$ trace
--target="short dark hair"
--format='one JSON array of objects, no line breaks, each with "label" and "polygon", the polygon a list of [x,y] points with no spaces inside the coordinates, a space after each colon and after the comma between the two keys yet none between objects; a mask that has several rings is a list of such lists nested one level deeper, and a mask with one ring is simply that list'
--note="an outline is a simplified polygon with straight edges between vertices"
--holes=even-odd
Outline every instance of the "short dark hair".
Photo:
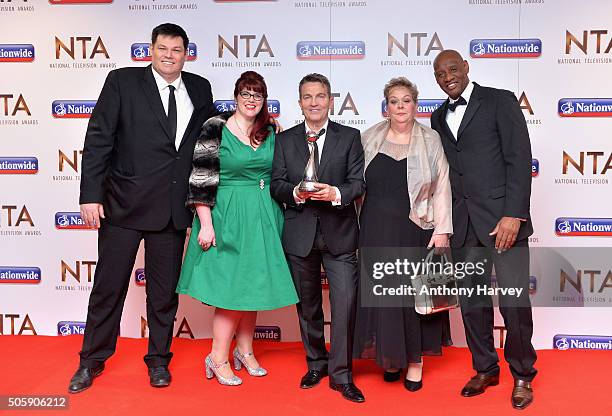
[{"label": "short dark hair", "polygon": [[171,23],[164,23],[159,25],[152,30],[151,43],[154,45],[159,35],[173,37],[181,37],[183,41],[184,48],[187,50],[189,42],[188,36],[183,28],[178,25]]},{"label": "short dark hair", "polygon": [[317,73],[312,73],[307,75],[302,78],[299,84],[299,95],[301,98],[301,88],[305,83],[314,82],[323,84],[326,88],[329,96],[331,96],[331,86],[328,78],[321,74]]}]

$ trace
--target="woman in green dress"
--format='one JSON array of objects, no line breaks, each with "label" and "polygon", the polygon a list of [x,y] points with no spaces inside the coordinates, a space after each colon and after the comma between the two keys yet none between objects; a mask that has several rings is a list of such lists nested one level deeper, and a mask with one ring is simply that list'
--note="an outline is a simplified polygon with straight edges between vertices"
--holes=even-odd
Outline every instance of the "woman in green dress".
[{"label": "woman in green dress", "polygon": [[269,187],[274,148],[275,135],[269,124],[269,114],[267,108],[267,89],[263,76],[248,70],[236,81],[234,95],[236,102],[236,111],[211,118],[205,124],[195,146],[187,205],[193,207],[196,212],[177,290],[216,308],[214,313],[212,350],[205,360],[207,378],[215,376],[220,383],[226,385],[238,385],[243,382],[231,369],[228,359],[232,338],[236,336],[236,346],[233,352],[234,368],[239,371],[243,365],[251,376],[263,376],[267,374],[254,357],[252,343],[258,310],[271,310],[297,303],[298,299],[284,254],[281,242],[283,215],[280,207],[270,196]]}]

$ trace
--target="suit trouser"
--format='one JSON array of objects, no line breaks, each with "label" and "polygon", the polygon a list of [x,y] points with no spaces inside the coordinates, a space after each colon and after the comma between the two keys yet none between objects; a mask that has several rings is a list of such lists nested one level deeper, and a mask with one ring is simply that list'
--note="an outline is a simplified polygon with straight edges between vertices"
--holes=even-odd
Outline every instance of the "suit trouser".
[{"label": "suit trouser", "polygon": [[[352,358],[358,282],[357,277],[357,260],[355,252],[336,255],[330,253],[318,226],[313,247],[308,256],[304,257],[287,254],[293,278],[300,301],[297,305],[301,336],[306,352],[306,359],[309,370],[319,370],[328,369],[331,383],[352,383]],[[331,346],[329,355],[325,345],[324,330],[324,319],[322,305],[321,262],[326,273],[329,284],[329,296],[331,311]]]},{"label": "suit trouser", "polygon": [[[504,357],[509,364],[513,378],[531,381],[538,371],[533,367],[537,357],[531,341],[533,331],[532,312],[529,297],[529,255],[527,239],[516,242],[513,248],[500,254],[493,248],[486,248],[478,238],[470,221],[463,247],[457,250],[458,254],[453,256],[456,261],[477,262],[485,259],[485,273],[479,277],[473,276],[458,280],[460,286],[475,288],[484,285],[490,286],[492,265],[495,266],[497,286],[501,288],[523,288],[521,298],[499,295],[499,308],[507,331],[504,346]],[[478,373],[490,375],[499,374],[498,356],[494,346],[493,332],[494,314],[491,296],[486,295],[469,298],[460,296],[461,310],[468,346],[472,354],[473,367]]]},{"label": "suit trouser", "polygon": [[114,226],[103,220],[98,236],[98,260],[94,277],[94,284],[90,295],[86,325],[80,361],[82,366],[93,367],[107,360],[115,351],[123,308],[130,281],[135,259],[141,240],[145,241],[146,302],[149,331],[148,353],[144,358],[148,367],[168,365],[172,357],[170,350],[174,321],[178,305],[178,296],[175,292],[179,276],[185,238],[186,230],[175,230],[170,219],[170,224],[161,231],[141,231]]}]

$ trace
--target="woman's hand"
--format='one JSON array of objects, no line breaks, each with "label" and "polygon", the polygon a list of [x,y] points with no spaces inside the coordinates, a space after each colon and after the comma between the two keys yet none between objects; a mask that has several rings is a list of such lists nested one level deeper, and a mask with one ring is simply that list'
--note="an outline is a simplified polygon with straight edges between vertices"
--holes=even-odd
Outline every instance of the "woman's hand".
[{"label": "woman's hand", "polygon": [[440,255],[444,253],[450,246],[449,241],[449,234],[433,234],[427,248],[430,249],[435,246],[435,254]]},{"label": "woman's hand", "polygon": [[198,234],[198,243],[204,251],[208,250],[212,246],[216,246],[216,240],[215,231],[212,223],[211,208],[208,206],[201,204],[196,204],[196,211],[201,224],[201,228]]},{"label": "woman's hand", "polygon": [[214,227],[210,224],[202,224],[201,228],[198,234],[198,243],[205,252],[212,246],[216,246],[216,241]]}]

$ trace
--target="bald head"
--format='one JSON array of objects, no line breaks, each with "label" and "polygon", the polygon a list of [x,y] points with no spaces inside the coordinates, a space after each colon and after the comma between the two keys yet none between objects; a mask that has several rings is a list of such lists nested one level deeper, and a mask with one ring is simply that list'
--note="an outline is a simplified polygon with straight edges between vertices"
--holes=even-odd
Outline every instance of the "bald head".
[{"label": "bald head", "polygon": [[469,64],[463,58],[460,53],[454,50],[449,49],[443,51],[438,54],[434,61],[434,73],[437,83],[448,96],[453,99],[457,99],[465,89],[469,83]]},{"label": "bald head", "polygon": [[437,65],[438,65],[439,61],[445,58],[452,58],[459,61],[464,61],[463,57],[461,55],[458,51],[451,49],[445,49],[437,55],[433,63],[434,69],[434,71]]}]

